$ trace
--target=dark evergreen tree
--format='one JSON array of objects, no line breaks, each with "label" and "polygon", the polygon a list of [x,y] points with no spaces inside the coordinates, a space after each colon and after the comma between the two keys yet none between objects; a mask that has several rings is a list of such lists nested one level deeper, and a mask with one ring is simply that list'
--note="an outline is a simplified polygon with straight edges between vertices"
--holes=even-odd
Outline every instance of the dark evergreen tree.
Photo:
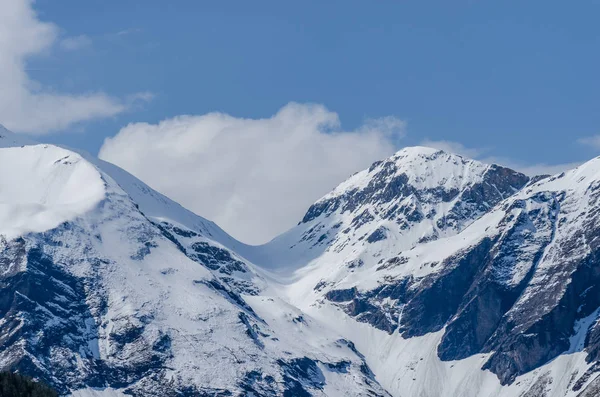
[{"label": "dark evergreen tree", "polygon": [[2,372],[0,375],[0,397],[58,397],[58,393],[45,384],[37,382],[28,377],[9,372]]}]

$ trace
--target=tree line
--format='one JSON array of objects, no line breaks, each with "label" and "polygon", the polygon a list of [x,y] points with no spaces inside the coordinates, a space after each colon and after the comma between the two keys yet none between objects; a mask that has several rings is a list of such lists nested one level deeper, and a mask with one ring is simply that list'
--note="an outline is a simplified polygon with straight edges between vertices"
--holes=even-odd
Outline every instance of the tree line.
[{"label": "tree line", "polygon": [[35,381],[29,377],[9,372],[2,372],[0,375],[0,397],[58,397],[58,393],[48,386],[42,383]]}]

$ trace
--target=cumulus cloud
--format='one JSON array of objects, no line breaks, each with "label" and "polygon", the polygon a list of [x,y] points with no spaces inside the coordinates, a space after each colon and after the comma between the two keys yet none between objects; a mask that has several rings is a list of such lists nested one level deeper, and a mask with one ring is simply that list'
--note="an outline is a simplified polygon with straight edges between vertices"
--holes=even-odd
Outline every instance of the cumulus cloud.
[{"label": "cumulus cloud", "polygon": [[419,143],[423,146],[430,147],[452,153],[458,154],[464,157],[475,159],[479,158],[488,150],[481,148],[471,148],[467,147],[461,143],[447,140],[434,140],[426,139]]},{"label": "cumulus cloud", "polygon": [[595,136],[591,136],[578,139],[577,143],[584,145],[589,146],[595,149],[600,149],[600,135],[593,135]]},{"label": "cumulus cloud", "polygon": [[507,166],[523,173],[530,176],[545,175],[553,175],[558,174],[564,171],[570,170],[579,166],[583,163],[581,162],[572,162],[570,163],[551,164],[543,163],[538,163],[529,165],[525,165],[518,163],[508,163]]},{"label": "cumulus cloud", "polygon": [[31,79],[27,73],[26,62],[32,57],[47,54],[58,44],[65,49],[75,49],[82,46],[86,40],[83,36],[58,41],[59,28],[51,23],[40,21],[33,8],[31,0],[3,0],[0,15],[0,98],[0,122],[13,131],[35,134],[42,134],[64,129],[76,123],[94,119],[113,116],[127,109],[127,103],[100,92],[95,92],[75,95],[53,91]]},{"label": "cumulus cloud", "polygon": [[74,51],[83,49],[91,46],[92,42],[91,38],[86,35],[78,35],[80,36],[67,37],[62,39],[59,44],[62,49],[66,51]]},{"label": "cumulus cloud", "polygon": [[530,176],[545,175],[552,175],[560,173],[567,170],[575,168],[583,163],[579,162],[563,163],[557,164],[539,163],[529,164],[509,158],[486,155],[490,150],[486,148],[480,148],[468,147],[459,142],[444,140],[432,140],[426,139],[421,142],[421,145],[435,148],[449,152],[458,154],[468,158],[475,159],[488,164],[499,164],[518,171]]},{"label": "cumulus cloud", "polygon": [[524,174],[532,177],[542,175],[554,175],[577,167],[583,163],[581,162],[557,163],[554,164],[541,162],[542,163],[528,163],[511,158],[491,156],[487,156],[479,159],[481,161],[488,164],[499,164],[517,171],[524,173]]},{"label": "cumulus cloud", "polygon": [[391,155],[396,149],[394,143],[404,135],[405,122],[393,117],[367,121],[363,126],[353,131],[343,131],[337,114],[320,105],[289,103],[268,119],[243,119],[220,113],[213,113],[197,116],[181,116],[161,121],[157,124],[136,123],[123,127],[115,137],[105,140],[98,157],[120,166],[193,211],[214,221],[234,236],[249,244],[262,243],[291,227],[301,219],[308,206],[355,172],[369,166],[372,162]]},{"label": "cumulus cloud", "polygon": [[124,36],[142,32],[142,29],[138,28],[128,28],[119,31],[114,35],[120,36]]}]

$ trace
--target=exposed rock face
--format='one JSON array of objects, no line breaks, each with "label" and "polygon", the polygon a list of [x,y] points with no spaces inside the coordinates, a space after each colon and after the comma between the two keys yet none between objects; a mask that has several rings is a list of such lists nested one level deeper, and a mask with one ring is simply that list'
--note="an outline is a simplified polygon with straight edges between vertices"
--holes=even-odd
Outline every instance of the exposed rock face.
[{"label": "exposed rock face", "polygon": [[[3,211],[13,214],[13,224],[0,224],[0,349],[0,369],[18,371],[41,379],[65,395],[83,390],[87,393],[113,393],[137,396],[235,396],[326,395],[325,390],[367,396],[388,396],[369,370],[364,358],[334,332],[323,330],[312,320],[280,300],[270,299],[249,304],[248,297],[256,298],[266,284],[251,265],[217,240],[229,241],[224,233],[213,224],[185,210],[115,167],[54,146],[35,146],[0,148],[0,161],[17,157],[24,167],[10,171],[49,175],[54,184],[28,196],[0,178]],[[73,208],[69,199],[90,196],[93,202]],[[84,177],[72,183],[84,171]]]},{"label": "exposed rock face", "polygon": [[64,394],[113,392],[136,396],[311,396],[346,395],[402,397],[424,395],[520,397],[593,396],[600,387],[600,158],[559,176],[531,178],[509,169],[426,148],[407,148],[355,175],[313,205],[295,228],[263,247],[248,247],[232,239],[214,224],[187,211],[118,168],[80,154],[48,145],[22,146],[15,137],[0,136],[0,166],[20,162],[17,171],[36,181],[29,196],[0,175],[0,218],[0,305],[0,369],[13,369],[43,380]]},{"label": "exposed rock face", "polygon": [[[412,148],[355,175],[312,206],[291,236],[300,236],[296,243],[290,244],[290,256],[296,251],[315,252],[307,261],[311,270],[294,289],[315,279],[311,294],[316,305],[328,304],[339,308],[355,320],[391,334],[400,333],[403,338],[417,338],[442,331],[436,354],[443,361],[463,360],[482,353],[489,356],[480,368],[493,372],[504,386],[513,384],[518,376],[530,373],[563,354],[586,351],[588,363],[596,363],[600,354],[598,317],[600,305],[600,159],[595,159],[576,169],[554,177],[528,178],[505,168],[488,166],[429,149]],[[573,372],[573,384],[580,378],[580,385],[598,375],[591,369],[585,374]],[[555,387],[549,383],[540,382],[528,392]]]},{"label": "exposed rock face", "polygon": [[[306,224],[315,221],[338,215],[343,215],[348,219],[343,224],[344,234],[351,234],[365,224],[376,222],[393,223],[409,244],[456,233],[503,199],[513,194],[524,186],[529,180],[527,176],[509,169],[495,165],[490,166],[441,151],[419,147],[404,149],[385,161],[375,163],[369,169],[356,174],[309,208],[301,223]],[[428,230],[418,240],[403,231],[409,231],[423,223]],[[367,241],[372,243],[386,238],[384,227],[379,226]]]}]

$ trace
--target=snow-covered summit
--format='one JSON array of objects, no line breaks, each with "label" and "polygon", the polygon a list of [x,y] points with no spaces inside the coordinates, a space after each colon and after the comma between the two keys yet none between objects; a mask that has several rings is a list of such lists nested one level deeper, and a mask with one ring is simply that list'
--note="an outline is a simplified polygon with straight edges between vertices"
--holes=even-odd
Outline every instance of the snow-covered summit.
[{"label": "snow-covered summit", "polygon": [[311,206],[297,226],[254,252],[250,252],[248,256],[251,260],[279,272],[283,269],[294,270],[301,264],[320,257],[344,258],[345,263],[361,262],[369,267],[374,252],[396,252],[412,248],[418,244],[457,234],[499,202],[520,190],[530,179],[525,175],[498,165],[489,165],[440,150],[423,147],[409,147],[401,150],[385,160],[373,163],[369,168],[355,174]]},{"label": "snow-covered summit", "polygon": [[324,196],[321,200],[326,200],[333,197],[341,195],[353,190],[367,187],[372,180],[385,171],[386,177],[390,180],[399,175],[406,175],[407,183],[421,189],[435,188],[441,186],[448,189],[461,187],[480,177],[490,166],[483,163],[437,149],[419,146],[407,147],[400,150],[386,160],[376,162],[368,169],[358,172],[338,186],[331,192]]},{"label": "snow-covered summit", "polygon": [[578,190],[583,194],[589,187],[589,185],[596,181],[600,181],[600,155],[586,162],[575,168],[553,176],[547,176],[539,180],[530,187],[533,189],[540,189],[567,190]]},{"label": "snow-covered summit", "polygon": [[[39,205],[36,213],[25,209],[3,211],[30,218],[13,219],[3,225],[30,224],[21,231],[44,231],[34,225],[51,228],[63,221],[70,220],[93,208],[105,195],[108,190],[117,189],[128,195],[148,217],[158,221],[167,221],[180,224],[204,234],[216,241],[229,246],[244,246],[232,238],[214,223],[193,213],[162,194],[154,190],[132,175],[117,166],[101,160],[83,151],[59,145],[43,144],[19,134],[13,133],[0,124],[0,163],[3,169],[12,171],[0,174],[0,183],[4,188],[0,192],[0,198],[4,204],[16,203],[24,207],[28,203]],[[62,215],[50,212],[60,206]],[[44,215],[38,211],[47,211]]]},{"label": "snow-covered summit", "polygon": [[[529,180],[525,175],[497,165],[489,165],[457,155],[426,147],[410,147],[399,151],[388,159],[374,163],[370,168],[357,173],[314,204],[308,211],[303,220],[304,224],[324,214],[352,212],[359,208],[371,205],[373,212],[385,213],[384,218],[396,218],[400,209],[406,210],[429,211],[420,215],[433,219],[441,217],[444,213],[453,211],[454,207],[467,199],[477,201],[476,206],[480,209],[488,208],[521,188]],[[422,205],[431,206],[441,204],[443,208],[417,208]]]},{"label": "snow-covered summit", "polygon": [[7,147],[12,147],[36,144],[36,142],[22,135],[13,133],[0,124],[0,148]]},{"label": "snow-covered summit", "polygon": [[600,273],[598,269],[600,250],[600,158],[595,158],[571,171],[530,181],[525,175],[497,165],[487,165],[439,150],[409,147],[355,175],[311,206],[303,220],[292,230],[267,244],[264,265],[281,285],[279,289],[294,304],[333,327],[343,320],[345,333],[365,354],[384,386],[396,396],[431,395],[466,396],[591,396],[600,389],[599,363],[600,359]]},{"label": "snow-covered summit", "polygon": [[419,395],[510,397],[589,397],[600,388],[600,231],[600,157],[562,174],[534,179],[499,165],[489,165],[436,149],[421,147],[406,148],[349,178],[310,207],[300,224],[262,247],[249,247],[233,239],[215,224],[192,213],[114,165],[69,148],[35,143],[0,127],[0,366],[34,375],[75,396],[153,395],[176,396],[281,395],[320,396],[357,395],[405,397]]},{"label": "snow-covered summit", "polygon": [[282,395],[364,395],[387,396],[354,346],[333,330],[326,329],[280,299],[264,299],[258,296],[264,282],[252,265],[221,243],[236,243],[213,223],[193,214],[119,168],[72,149],[22,140],[21,136],[2,130],[0,134],[0,329],[0,368],[20,371],[48,382],[64,394],[97,395],[171,396]]},{"label": "snow-covered summit", "polygon": [[9,239],[31,232],[41,232],[54,228],[64,222],[72,220],[95,207],[105,197],[105,185],[98,170],[76,153],[55,146],[39,145],[18,147],[0,147],[0,169],[5,170],[0,175],[0,234]]}]

